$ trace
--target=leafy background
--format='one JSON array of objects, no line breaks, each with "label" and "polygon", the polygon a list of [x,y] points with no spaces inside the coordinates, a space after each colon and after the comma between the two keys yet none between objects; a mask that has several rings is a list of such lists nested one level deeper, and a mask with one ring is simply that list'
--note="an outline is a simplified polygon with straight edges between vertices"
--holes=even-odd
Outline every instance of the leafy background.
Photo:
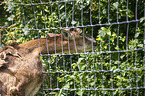
[{"label": "leafy background", "polygon": [[108,96],[119,96],[121,95],[126,96],[130,95],[137,96],[135,95],[143,96],[145,87],[144,70],[145,66],[144,43],[145,36],[144,35],[145,17],[144,0],[138,0],[134,1],[128,0],[111,0],[108,4],[108,0],[75,0],[65,0],[67,1],[59,0],[60,1],[53,0],[49,1],[45,0],[7,0],[3,1],[1,0],[0,13],[1,11],[0,17],[1,47],[9,44],[13,42],[23,43],[34,39],[47,37],[46,32],[56,33],[60,33],[60,28],[77,27],[83,30],[83,32],[92,36],[96,39],[97,43],[97,48],[93,50],[88,53],[84,51],[82,54],[63,55],[61,54],[57,55],[41,56],[43,62],[44,72],[44,82],[40,90],[35,96],[39,95],[66,96],[66,95],[70,96],[74,95],[79,96],[103,96],[101,95]]}]

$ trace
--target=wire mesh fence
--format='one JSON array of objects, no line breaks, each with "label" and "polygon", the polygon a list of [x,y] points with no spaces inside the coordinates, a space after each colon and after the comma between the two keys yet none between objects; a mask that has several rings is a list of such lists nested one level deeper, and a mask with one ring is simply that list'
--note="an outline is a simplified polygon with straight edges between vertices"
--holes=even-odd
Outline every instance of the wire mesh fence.
[{"label": "wire mesh fence", "polygon": [[[54,96],[56,95],[61,96],[124,96],[141,96],[145,95],[145,51],[144,53],[145,45],[145,29],[144,25],[145,15],[145,9],[144,0],[136,0],[132,1],[128,0],[107,0],[63,0],[58,1],[54,0],[25,0],[11,0],[9,1],[0,2],[5,4],[5,8],[9,14],[7,20],[7,24],[4,24],[4,26],[0,26],[2,36],[0,36],[1,40],[1,47],[4,46],[4,42],[11,43],[11,41],[21,42],[25,42],[34,39],[46,38],[49,37],[48,33],[54,33],[54,37],[52,41],[53,45],[48,45],[47,50],[47,54],[40,54],[43,64],[44,82],[42,86],[37,95]],[[68,29],[66,39],[67,37],[67,50],[63,41],[65,41],[62,37],[63,36],[62,32],[64,29]],[[76,35],[74,33],[70,39],[70,32],[73,31],[79,32],[77,31],[80,30],[81,39],[77,39]],[[61,40],[57,42],[57,35],[61,33]],[[49,51],[53,47],[53,51]],[[56,44],[60,42],[60,45]],[[73,43],[73,46],[69,45]],[[80,52],[79,48],[82,48]]]}]

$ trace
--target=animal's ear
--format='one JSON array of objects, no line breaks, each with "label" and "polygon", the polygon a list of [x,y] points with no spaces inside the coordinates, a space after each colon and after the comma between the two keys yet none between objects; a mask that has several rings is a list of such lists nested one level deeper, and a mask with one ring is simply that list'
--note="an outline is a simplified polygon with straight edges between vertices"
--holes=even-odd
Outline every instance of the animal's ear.
[{"label": "animal's ear", "polygon": [[[18,57],[22,59],[20,54],[18,53],[17,49],[13,48],[15,47],[12,47],[18,45],[18,43],[13,43],[9,45],[4,47],[4,48],[1,49],[0,56],[0,67],[5,66],[6,63],[9,63],[6,61],[7,55],[11,55],[15,57]],[[9,46],[12,45],[14,46]]]},{"label": "animal's ear", "polygon": [[16,49],[12,46],[8,46],[10,45],[6,46],[5,47],[1,49],[0,58],[4,59],[2,60],[6,59],[6,55],[9,54],[13,56],[21,58],[21,56],[18,52],[17,49]]}]

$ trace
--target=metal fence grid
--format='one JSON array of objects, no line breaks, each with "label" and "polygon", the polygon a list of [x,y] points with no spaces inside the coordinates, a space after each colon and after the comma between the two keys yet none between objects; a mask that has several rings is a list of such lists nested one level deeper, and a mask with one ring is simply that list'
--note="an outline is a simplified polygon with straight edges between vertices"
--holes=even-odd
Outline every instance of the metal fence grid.
[{"label": "metal fence grid", "polygon": [[[75,52],[75,53],[68,52],[67,54],[65,53],[58,54],[56,50],[53,54],[40,54],[43,64],[44,82],[41,88],[37,94],[39,96],[43,95],[48,96],[56,96],[54,95],[63,96],[123,96],[143,96],[145,93],[145,58],[145,51],[144,53],[145,45],[145,26],[143,25],[144,21],[145,13],[145,9],[144,0],[136,0],[132,1],[128,0],[112,0],[96,0],[61,0],[57,1],[55,0],[51,1],[43,0],[30,0],[26,1],[22,0],[6,1],[5,3],[12,7],[7,9],[11,15],[15,14],[16,10],[20,10],[20,13],[15,17],[8,18],[11,27],[0,26],[0,28],[7,28],[10,32],[14,32],[13,40],[17,41],[21,37],[25,37],[26,41],[31,40],[36,38],[47,37],[46,34],[48,32],[55,33],[61,33],[60,29],[71,28],[79,28],[82,30],[83,34],[86,33],[90,35],[96,39],[97,43],[97,48],[94,48],[94,44],[92,42],[92,51],[88,52],[84,49],[82,53]],[[19,25],[22,21],[23,26]],[[19,26],[16,29],[15,24]],[[15,19],[19,16],[19,20]],[[57,47],[55,43],[55,48]],[[85,41],[81,43],[85,43]]]}]

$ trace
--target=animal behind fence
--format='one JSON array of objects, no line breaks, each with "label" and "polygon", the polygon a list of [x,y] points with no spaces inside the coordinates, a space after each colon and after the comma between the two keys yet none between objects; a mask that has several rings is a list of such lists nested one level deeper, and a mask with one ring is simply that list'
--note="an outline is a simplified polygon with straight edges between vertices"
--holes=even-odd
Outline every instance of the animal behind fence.
[{"label": "animal behind fence", "polygon": [[[50,37],[42,39],[38,39],[29,41],[21,44],[15,43],[13,43],[1,49],[0,58],[1,56],[0,63],[0,79],[1,89],[0,91],[2,96],[8,96],[6,95],[17,96],[32,96],[36,94],[36,93],[39,89],[41,85],[43,80],[42,69],[42,63],[41,63],[39,55],[41,51],[41,54],[53,54],[56,52],[61,53],[59,52],[64,52],[66,53],[78,51],[80,52],[83,51],[84,48],[88,50],[91,50],[91,42],[96,42],[93,38],[86,36],[84,36],[84,37],[80,35],[82,31],[80,32],[77,31],[82,29],[74,28],[76,29],[70,29],[67,31],[62,31],[62,34],[57,34],[49,33],[47,34],[51,36]],[[85,47],[82,43],[85,38]],[[66,35],[67,33],[67,37]],[[56,49],[55,47],[56,45]]]}]

